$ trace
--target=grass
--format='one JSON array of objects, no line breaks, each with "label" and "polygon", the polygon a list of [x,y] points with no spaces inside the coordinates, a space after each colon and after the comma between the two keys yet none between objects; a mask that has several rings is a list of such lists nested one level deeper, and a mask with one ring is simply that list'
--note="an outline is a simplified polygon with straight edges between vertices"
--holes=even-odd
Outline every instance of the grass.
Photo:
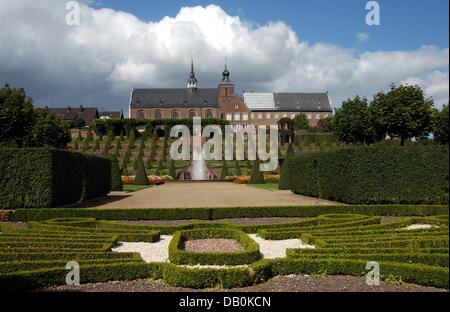
[{"label": "grass", "polygon": [[127,184],[123,184],[123,191],[126,192],[131,192],[143,189],[149,188],[152,186],[150,185],[141,185]]},{"label": "grass", "polygon": [[265,184],[248,184],[248,185],[264,189],[271,190],[278,190],[278,183],[267,183]]}]

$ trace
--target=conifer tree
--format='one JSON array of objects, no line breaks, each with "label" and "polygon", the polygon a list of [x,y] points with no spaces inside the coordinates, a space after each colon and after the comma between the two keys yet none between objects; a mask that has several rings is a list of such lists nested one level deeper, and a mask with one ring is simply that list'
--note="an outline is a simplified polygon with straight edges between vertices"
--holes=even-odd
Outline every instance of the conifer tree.
[{"label": "conifer tree", "polygon": [[97,139],[94,146],[94,152],[95,152],[100,149],[99,140]]},{"label": "conifer tree", "polygon": [[295,156],[294,151],[292,144],[289,144],[287,149],[285,158],[282,166],[280,170],[280,176],[278,188],[280,190],[286,190],[290,189],[290,172],[289,163],[291,159]]},{"label": "conifer tree", "polygon": [[134,146],[135,140],[135,136],[134,129],[131,129],[129,130],[130,134],[129,132],[128,144],[130,147],[130,149],[134,149],[135,145]]},{"label": "conifer tree", "polygon": [[240,176],[242,174],[238,160],[236,159],[234,163],[235,167],[235,171],[236,175]]},{"label": "conifer tree", "polygon": [[227,164],[226,165],[226,160],[223,160],[222,163],[222,167],[220,177],[220,179],[224,180],[226,176],[229,176]]},{"label": "conifer tree", "polygon": [[119,138],[121,142],[125,139],[124,138],[123,129],[121,129],[120,133],[120,137]]},{"label": "conifer tree", "polygon": [[138,158],[140,157],[134,159],[133,167],[133,171],[134,169],[136,171],[138,168]]},{"label": "conifer tree", "polygon": [[164,166],[162,160],[160,159],[158,163],[158,170],[163,170],[164,168]]},{"label": "conifer tree", "polygon": [[261,171],[260,170],[260,162],[258,156],[255,161],[254,160],[253,165],[249,182],[249,184],[265,184],[264,175],[265,174]]},{"label": "conifer tree", "polygon": [[79,148],[78,144],[78,140],[75,140],[73,148],[74,150],[78,150]]},{"label": "conifer tree", "polygon": [[87,138],[83,140],[83,143],[82,148],[83,152],[87,151],[89,148],[89,143],[87,139]]},{"label": "conifer tree", "polygon": [[123,176],[124,175],[128,175],[127,164],[126,159],[125,161],[125,157],[122,161],[121,168]]},{"label": "conifer tree", "polygon": [[86,138],[88,141],[89,142],[93,141],[93,135],[91,131],[92,130],[88,130]]},{"label": "conifer tree", "polygon": [[114,191],[122,191],[123,189],[122,181],[121,177],[121,173],[117,159],[114,155],[111,158],[111,190]]},{"label": "conifer tree", "polygon": [[121,140],[119,139],[117,139],[116,142],[116,149],[120,149],[119,150],[122,148],[121,144]]},{"label": "conifer tree", "polygon": [[174,179],[178,178],[176,176],[176,174],[175,162],[172,158],[170,162],[169,176],[170,176]]},{"label": "conifer tree", "polygon": [[150,156],[149,158],[148,156],[146,163],[146,169],[150,170],[152,165],[151,162]]},{"label": "conifer tree", "polygon": [[151,148],[150,157],[151,161],[155,161],[156,157],[156,153],[158,137],[156,129],[153,132],[152,138],[151,141]]},{"label": "conifer tree", "polygon": [[147,175],[145,170],[143,161],[141,157],[139,157],[137,161],[138,163],[137,171],[136,171],[134,183],[136,185],[147,185],[149,184]]},{"label": "conifer tree", "polygon": [[82,134],[81,136],[81,131],[78,131],[78,136],[77,140],[80,141],[83,139]]}]

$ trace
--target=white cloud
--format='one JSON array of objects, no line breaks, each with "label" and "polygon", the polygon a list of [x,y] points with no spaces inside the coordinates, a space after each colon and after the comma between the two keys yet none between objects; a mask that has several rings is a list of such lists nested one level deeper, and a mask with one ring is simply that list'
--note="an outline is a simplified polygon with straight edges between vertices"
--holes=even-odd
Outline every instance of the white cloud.
[{"label": "white cloud", "polygon": [[143,22],[131,14],[110,9],[96,9],[82,4],[80,26],[66,26],[65,21],[65,0],[32,0],[14,1],[0,0],[0,83],[8,81],[15,86],[24,86],[38,105],[73,106],[81,104],[107,109],[127,109],[131,87],[184,87],[188,74],[190,58],[194,57],[199,87],[214,87],[220,82],[224,59],[228,58],[229,70],[238,90],[312,92],[329,90],[334,106],[340,106],[340,101],[358,94],[369,97],[379,91],[387,89],[391,82],[416,81],[423,87],[428,96],[432,96],[439,105],[448,102],[448,85],[449,49],[440,49],[434,46],[424,46],[414,51],[386,51],[366,52],[358,55],[352,50],[335,45],[323,43],[311,45],[305,41],[300,41],[295,32],[283,22],[271,22],[265,25],[254,25],[243,21],[237,16],[230,16],[216,5],[181,8],[175,17],[166,17],[159,21]]},{"label": "white cloud", "polygon": [[368,41],[370,37],[367,33],[357,33],[356,36],[358,42],[360,42],[364,43]]}]

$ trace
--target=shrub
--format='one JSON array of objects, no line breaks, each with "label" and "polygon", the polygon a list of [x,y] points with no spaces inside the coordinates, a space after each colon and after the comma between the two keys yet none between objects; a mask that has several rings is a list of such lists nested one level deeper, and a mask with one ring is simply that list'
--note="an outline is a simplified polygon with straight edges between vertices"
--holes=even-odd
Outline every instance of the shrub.
[{"label": "shrub", "polygon": [[235,175],[240,176],[242,174],[238,160],[235,160],[234,163],[235,171]]},{"label": "shrub", "polygon": [[106,195],[110,191],[111,177],[111,163],[109,159],[73,152],[48,148],[27,148],[25,149],[0,149],[0,207],[4,209],[23,208],[54,207]]},{"label": "shrub", "polygon": [[143,161],[141,157],[139,157],[137,163],[138,161],[138,166],[137,171],[135,177],[134,184],[139,185],[147,185],[149,184],[147,175],[145,170]]},{"label": "shrub", "polygon": [[111,163],[111,190],[114,191],[122,191],[123,187],[121,177],[121,173],[117,159],[115,156],[112,156]]},{"label": "shrub", "polygon": [[377,146],[375,147],[353,147],[330,151],[305,155],[295,158],[292,162],[290,169],[292,191],[299,194],[354,204],[384,204],[388,203],[399,204],[448,204],[448,193],[449,155],[448,148],[444,146],[411,146],[405,147]]},{"label": "shrub", "polygon": [[222,163],[222,165],[220,177],[221,180],[225,179],[225,177],[229,176],[228,169],[226,162],[226,160],[223,160]]},{"label": "shrub", "polygon": [[174,179],[175,179],[178,177],[176,176],[175,161],[172,159],[171,158],[169,172],[169,176],[170,176]]},{"label": "shrub", "polygon": [[249,182],[249,184],[265,184],[264,175],[265,174],[261,171],[260,170],[260,162],[258,157],[253,163],[253,166]]},{"label": "shrub", "polygon": [[290,183],[288,163],[295,156],[292,144],[289,144],[286,152],[286,156],[284,160],[283,164],[280,170],[280,178],[278,188],[280,190],[286,190],[290,189]]}]

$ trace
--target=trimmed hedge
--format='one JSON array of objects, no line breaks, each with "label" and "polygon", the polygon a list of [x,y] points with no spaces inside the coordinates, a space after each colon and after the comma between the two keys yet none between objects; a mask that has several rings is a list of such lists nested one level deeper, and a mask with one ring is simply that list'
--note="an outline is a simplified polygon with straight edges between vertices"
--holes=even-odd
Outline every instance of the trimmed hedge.
[{"label": "trimmed hedge", "polygon": [[352,204],[449,204],[449,153],[448,146],[431,146],[422,146],[394,147],[392,146],[352,147],[304,155],[295,158],[289,162],[290,168],[291,190],[299,194]]},{"label": "trimmed hedge", "polygon": [[[208,228],[210,229],[188,230],[175,232],[169,245],[169,259],[172,263],[194,265],[198,264],[205,265],[238,265],[249,264],[260,259],[259,245],[255,242],[242,231],[227,229],[220,229]],[[205,239],[208,238],[223,238],[234,239],[243,247],[244,251],[232,252],[218,252],[214,253],[206,252],[194,252],[181,250],[180,245],[185,241],[199,239]]]},{"label": "trimmed hedge", "polygon": [[54,207],[103,196],[109,193],[111,181],[111,164],[110,159],[68,151],[49,148],[1,148],[0,153],[0,209]]},{"label": "trimmed hedge", "polygon": [[449,214],[449,205],[331,205],[327,206],[296,206],[274,207],[240,207],[206,208],[159,208],[143,209],[139,208],[121,209],[108,208],[104,209],[71,208],[31,209],[18,209],[9,212],[9,220],[14,221],[40,221],[55,218],[66,218],[75,217],[80,218],[89,217],[101,220],[186,220],[193,219],[204,220],[213,219],[271,217],[315,217],[325,214],[359,214],[375,216],[424,216],[445,215]]}]

